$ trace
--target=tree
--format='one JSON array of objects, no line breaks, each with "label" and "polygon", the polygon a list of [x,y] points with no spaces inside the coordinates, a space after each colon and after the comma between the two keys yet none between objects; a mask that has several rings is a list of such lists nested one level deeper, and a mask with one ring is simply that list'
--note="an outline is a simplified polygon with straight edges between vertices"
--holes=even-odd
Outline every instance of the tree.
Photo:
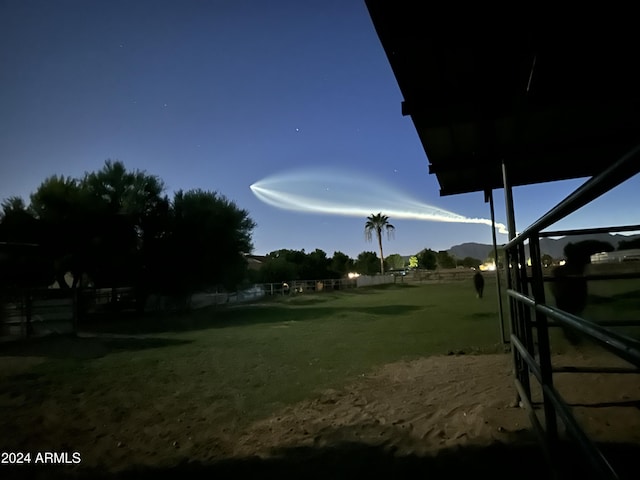
[{"label": "tree", "polygon": [[292,250],[282,249],[268,254],[260,270],[259,278],[266,283],[271,283],[295,280],[312,280],[334,278],[339,278],[350,271],[353,261],[343,254],[339,252],[334,253],[334,258],[329,259],[323,250],[318,249],[306,254],[304,250]]},{"label": "tree", "polygon": [[158,177],[139,170],[129,171],[121,161],[107,160],[102,168],[96,172],[86,173],[81,183],[92,202],[93,218],[100,218],[100,225],[94,232],[91,242],[95,264],[92,276],[97,285],[112,287],[115,301],[115,286],[135,286],[138,308],[142,310],[147,295],[153,290],[162,292],[166,287],[165,263],[170,251],[167,241],[170,229],[170,201],[164,193],[164,183]]},{"label": "tree", "polygon": [[24,201],[22,197],[16,196],[11,196],[2,201],[0,205],[2,209],[0,212],[0,221],[2,221],[7,215],[26,213],[27,209]]},{"label": "tree", "polygon": [[389,255],[385,260],[386,264],[392,269],[398,269],[396,270],[403,269],[405,265],[405,263],[404,258],[400,255],[396,253],[396,254]]},{"label": "tree", "polygon": [[128,171],[123,163],[119,161],[106,160],[102,169],[96,172],[86,173],[82,182],[93,195],[103,200],[111,211],[115,213],[122,213],[135,216],[135,220],[140,221],[143,216],[151,212],[162,199],[161,195],[164,190],[164,183],[158,177],[139,170]]},{"label": "tree", "polygon": [[409,268],[413,269],[417,268],[419,264],[418,257],[416,256],[411,256],[409,260]]},{"label": "tree", "polygon": [[458,264],[463,266],[466,268],[477,268],[483,262],[480,260],[472,257],[466,256],[462,261],[458,262]]},{"label": "tree", "polygon": [[301,275],[304,279],[322,279],[329,278],[331,275],[329,267],[330,263],[330,259],[326,255],[324,251],[320,249],[316,249],[304,256],[300,271]]},{"label": "tree", "polygon": [[53,175],[45,179],[31,196],[29,210],[40,223],[42,235],[41,244],[45,254],[51,258],[56,280],[61,288],[70,288],[65,279],[65,274],[70,271],[73,275],[73,283],[71,287],[76,286],[80,279],[82,271],[87,269],[87,255],[86,248],[90,234],[88,226],[96,223],[91,214],[90,202],[81,184],[75,178]]},{"label": "tree", "polygon": [[355,262],[355,268],[358,273],[365,275],[373,275],[377,273],[379,265],[379,260],[376,253],[368,251],[364,251],[359,254]]},{"label": "tree", "polygon": [[[246,277],[246,254],[252,250],[251,233],[255,225],[246,212],[218,193],[198,190],[176,192],[172,202],[163,194],[164,184],[159,178],[142,171],[128,171],[122,162],[107,160],[100,171],[85,174],[81,180],[57,175],[46,178],[30,197],[29,208],[20,197],[11,197],[2,202],[0,217],[0,242],[27,243],[39,244],[37,268],[42,277],[48,276],[47,285],[57,281],[61,288],[81,287],[81,279],[88,273],[97,286],[134,286],[140,298],[153,291],[158,293],[187,294],[199,288],[216,285],[234,288]],[[7,248],[0,253],[4,273],[21,265],[36,269],[35,263],[19,260],[32,252]],[[313,259],[327,271],[328,261],[324,252],[315,252]],[[67,272],[72,272],[73,282],[69,286],[64,279]],[[36,276],[29,273],[20,276],[30,280]]]},{"label": "tree", "polygon": [[329,269],[336,274],[338,278],[347,276],[346,275],[354,269],[354,260],[345,254],[339,251],[335,251],[331,260]]},{"label": "tree", "polygon": [[[10,197],[2,201],[0,215],[0,298],[4,291],[14,288],[19,289],[29,287],[48,287],[54,280],[54,274],[51,261],[45,254],[40,244],[44,238],[40,223],[28,210],[23,199],[19,197]],[[0,315],[3,307],[0,303]]]},{"label": "tree", "polygon": [[419,267],[424,269],[431,270],[435,270],[437,267],[437,256],[435,251],[426,248],[417,254],[417,258]]},{"label": "tree", "polygon": [[372,241],[373,232],[375,232],[378,243],[380,255],[380,268],[381,274],[384,274],[384,257],[382,245],[382,233],[385,229],[389,238],[396,228],[388,222],[389,218],[381,213],[377,214],[373,214],[368,217],[365,226],[365,236],[368,241]]},{"label": "tree", "polygon": [[436,253],[438,267],[444,269],[448,269],[455,268],[456,264],[455,260],[448,252],[443,250]]},{"label": "tree", "polygon": [[553,263],[553,259],[551,255],[547,254],[543,254],[541,258],[541,260],[542,266],[546,268],[552,265]]},{"label": "tree", "polygon": [[289,260],[286,255],[280,256],[278,251],[272,252],[267,255],[263,264],[260,268],[258,277],[262,283],[274,283],[287,282],[298,278],[298,267],[294,262]]},{"label": "tree", "polygon": [[40,224],[33,215],[27,208],[23,199],[15,196],[5,199],[0,205],[1,209],[0,214],[0,241],[14,243],[31,243],[38,244],[41,240]]},{"label": "tree", "polygon": [[166,211],[168,204],[168,198],[163,195],[165,187],[163,181],[157,177],[140,170],[128,171],[122,162],[107,160],[104,166],[100,171],[86,174],[82,182],[86,189],[97,199],[102,200],[104,206],[110,213],[126,216],[130,221],[140,241],[144,241],[144,236],[150,219],[156,218],[159,212]]},{"label": "tree", "polygon": [[249,216],[247,210],[239,209],[234,203],[218,193],[198,189],[185,192],[181,190],[176,192],[171,206],[170,231],[166,246],[167,283],[176,294],[186,294],[202,288],[207,288],[219,285],[229,289],[235,288],[246,276],[247,263],[244,254],[252,250],[251,234],[255,224]]}]

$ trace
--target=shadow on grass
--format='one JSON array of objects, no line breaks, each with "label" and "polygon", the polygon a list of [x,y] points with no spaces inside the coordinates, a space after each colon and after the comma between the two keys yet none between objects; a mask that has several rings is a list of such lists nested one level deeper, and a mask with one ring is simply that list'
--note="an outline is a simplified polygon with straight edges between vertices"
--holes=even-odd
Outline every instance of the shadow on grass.
[{"label": "shadow on grass", "polygon": [[293,298],[288,301],[282,302],[289,305],[303,306],[312,305],[316,305],[325,303],[336,298],[335,296],[322,295],[324,296],[310,297],[299,297]]},{"label": "shadow on grass", "polygon": [[271,305],[249,305],[201,309],[197,311],[172,316],[162,315],[154,318],[148,317],[143,317],[136,320],[120,321],[104,321],[83,325],[82,330],[88,332],[135,334],[167,332],[175,332],[232,327],[270,323],[311,321],[334,317],[349,313],[358,313],[375,316],[402,315],[420,310],[422,306],[410,305],[356,306],[352,307],[320,307],[297,305],[269,304]]},{"label": "shadow on grass", "polygon": [[[107,473],[100,469],[81,468],[76,470],[72,467],[59,465],[36,466],[32,465],[4,469],[3,477],[7,479],[39,478],[56,479],[159,479],[170,478],[209,479],[216,478],[269,479],[367,479],[416,478],[441,479],[472,479],[489,478],[496,480],[517,478],[523,480],[553,478],[553,474],[538,445],[518,445],[496,444],[486,447],[461,447],[445,450],[435,456],[401,455],[389,448],[358,443],[344,443],[329,447],[298,447],[280,451],[270,458],[250,457],[224,460],[206,464],[186,461],[176,467],[162,468],[131,468],[115,474]],[[622,479],[637,478],[633,464],[640,450],[639,446],[621,445],[610,445],[605,451]],[[563,461],[559,469],[563,479],[590,478],[587,465],[567,449],[562,449]]]},{"label": "shadow on grass", "polygon": [[496,318],[497,318],[497,313],[493,312],[475,312],[467,316],[474,318],[475,319]]},{"label": "shadow on grass", "polygon": [[105,338],[98,337],[84,338],[65,335],[51,335],[51,336],[17,340],[17,341],[0,344],[0,356],[31,356],[64,359],[85,359],[98,358],[114,352],[132,350],[139,350],[153,348],[159,348],[191,343],[189,340],[179,340],[175,339],[139,337]]},{"label": "shadow on grass", "polygon": [[398,283],[394,283],[375,285],[360,287],[349,291],[349,292],[357,295],[361,295],[374,294],[380,291],[396,290],[403,289],[408,289],[419,288],[419,286],[405,282],[398,281]]}]

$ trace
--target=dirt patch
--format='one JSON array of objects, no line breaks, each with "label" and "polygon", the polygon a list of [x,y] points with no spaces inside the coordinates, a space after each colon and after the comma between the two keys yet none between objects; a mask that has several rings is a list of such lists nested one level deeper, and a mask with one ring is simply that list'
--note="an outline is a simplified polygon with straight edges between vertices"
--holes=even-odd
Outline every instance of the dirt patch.
[{"label": "dirt patch", "polygon": [[[1,404],[3,415],[20,412],[11,425],[20,449],[80,450],[83,464],[40,471],[42,479],[52,475],[89,474],[94,478],[117,473],[123,475],[144,469],[155,476],[172,468],[207,468],[200,474],[233,475],[271,468],[310,478],[320,478],[305,469],[316,469],[332,476],[336,471],[325,472],[326,462],[346,468],[372,469],[389,474],[423,468],[425,459],[448,458],[451,465],[474,461],[468,468],[477,473],[494,451],[496,461],[518,463],[517,457],[495,449],[505,445],[524,449],[528,458],[540,454],[526,411],[516,406],[510,354],[437,356],[386,365],[341,389],[327,390],[314,397],[283,409],[246,427],[234,428],[234,420],[222,418],[213,405],[199,405],[196,412],[186,415],[183,410],[194,405],[176,405],[175,399],[135,399],[135,384],[130,392],[115,392],[111,405],[102,404],[87,391],[81,395],[82,400],[70,405],[59,405],[54,398],[44,398],[26,415],[20,409],[17,397]],[[556,374],[557,387],[570,403],[583,426],[599,441],[640,445],[640,379],[638,375],[589,373],[585,374]],[[598,366],[619,366],[625,363],[605,354],[597,355],[578,351],[553,357],[554,365]],[[116,418],[123,406],[137,412],[123,423]],[[22,357],[19,374],[25,374],[24,365],[34,363],[37,359]],[[11,472],[15,475],[33,475],[33,471],[21,469]],[[5,435],[0,445],[4,450],[12,444]],[[452,456],[451,452],[463,452],[463,457]],[[6,368],[9,356],[0,359]],[[534,401],[540,395],[534,388]]]},{"label": "dirt patch", "polygon": [[479,444],[486,445],[499,441],[511,441],[513,437],[530,438],[527,415],[522,409],[513,407],[515,397],[509,360],[505,355],[431,357],[415,361],[390,364],[341,390],[327,390],[318,397],[287,408],[271,418],[258,422],[240,436],[234,451],[235,455],[267,455],[276,450],[298,446],[320,447],[343,442],[356,442],[388,448],[399,454],[426,454],[455,445]]}]

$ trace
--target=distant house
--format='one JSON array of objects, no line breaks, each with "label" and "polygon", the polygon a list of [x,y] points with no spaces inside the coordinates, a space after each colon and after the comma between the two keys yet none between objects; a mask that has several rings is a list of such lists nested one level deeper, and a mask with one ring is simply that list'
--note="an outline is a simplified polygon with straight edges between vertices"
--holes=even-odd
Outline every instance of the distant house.
[{"label": "distant house", "polygon": [[621,250],[617,251],[607,252],[598,253],[591,255],[590,259],[592,264],[606,263],[614,263],[625,262],[640,261],[640,249],[629,249],[627,250]]}]

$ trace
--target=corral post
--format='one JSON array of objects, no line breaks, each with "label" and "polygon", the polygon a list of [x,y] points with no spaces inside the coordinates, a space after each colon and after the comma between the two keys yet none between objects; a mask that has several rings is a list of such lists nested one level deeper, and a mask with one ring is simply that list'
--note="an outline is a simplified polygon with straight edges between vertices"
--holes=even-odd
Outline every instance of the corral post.
[{"label": "corral post", "polygon": [[504,317],[502,296],[501,287],[500,271],[498,267],[499,263],[499,260],[497,248],[497,243],[495,223],[495,215],[493,194],[493,190],[485,190],[485,203],[488,199],[490,206],[490,211],[492,226],[492,235],[494,258],[496,268],[495,270],[496,274],[497,296],[499,309],[500,337],[503,345],[507,343],[505,335],[504,322]]},{"label": "corral post", "polygon": [[[534,348],[533,334],[531,318],[531,309],[523,304],[522,302],[518,302],[519,310],[520,311],[519,318],[521,323],[524,343],[528,351],[531,355],[535,355]],[[518,270],[517,292],[527,295],[529,292],[529,280],[527,274],[527,260],[525,252],[525,247],[523,241],[517,245],[519,262],[517,272]],[[527,376],[528,374],[528,367],[527,369]]]},{"label": "corral post", "polygon": [[[513,200],[512,187],[508,177],[507,166],[503,160],[502,167],[503,184],[505,195],[505,206],[509,241],[513,240],[516,236],[516,232],[515,213]],[[512,348],[515,373],[516,378],[520,381],[526,394],[530,399],[530,384],[529,380],[528,367],[516,348]],[[519,308],[514,299],[509,296],[510,314],[511,334],[524,339],[523,330],[519,316]],[[511,251],[505,250],[505,268],[507,272],[507,286],[510,290],[513,286],[514,280],[512,276],[513,268],[517,268],[517,263],[520,259],[513,255]],[[517,391],[516,396],[517,401],[520,402],[520,396]],[[516,275],[515,282],[517,288],[518,275]],[[516,261],[516,265],[510,266],[512,261]]]},{"label": "corral post", "polygon": [[[543,313],[536,310],[535,313],[541,375],[543,384],[553,388],[553,377],[551,359],[548,323],[547,316]],[[542,258],[539,240],[539,235],[536,233],[530,237],[529,243],[532,267],[532,293],[536,304],[546,304],[545,297],[542,267]],[[546,436],[550,446],[549,450],[553,453],[558,439],[557,422],[556,411],[552,401],[549,397],[547,390],[543,388],[543,396]]]}]

